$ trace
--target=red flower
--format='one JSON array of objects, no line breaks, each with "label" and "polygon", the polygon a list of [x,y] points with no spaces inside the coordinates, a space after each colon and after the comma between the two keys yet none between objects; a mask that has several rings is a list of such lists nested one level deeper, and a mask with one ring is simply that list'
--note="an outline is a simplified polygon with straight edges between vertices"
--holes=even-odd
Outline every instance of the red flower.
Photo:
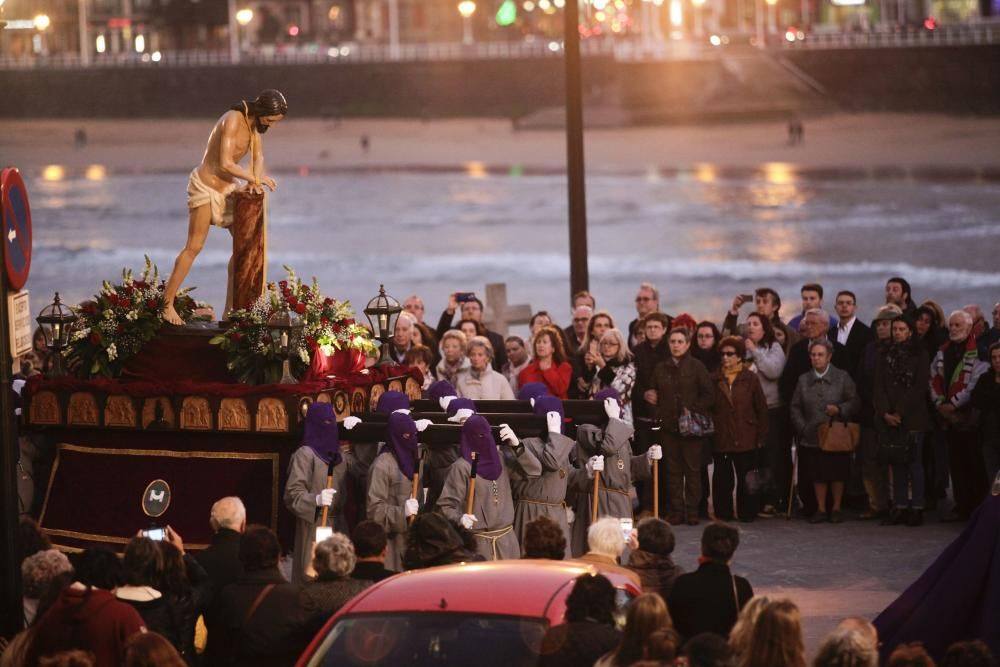
[{"label": "red flower", "polygon": [[341,332],[343,328],[341,324],[337,323],[334,323],[332,327],[333,333],[337,333]]},{"label": "red flower", "polygon": [[99,332],[94,331],[90,333],[89,339],[90,343],[94,345],[99,345],[102,340],[101,336]]},{"label": "red flower", "polygon": [[119,305],[123,308],[127,309],[131,307],[131,302],[129,299],[125,298],[126,299],[120,299],[119,301]]},{"label": "red flower", "polygon": [[157,309],[159,304],[158,303],[156,299],[150,298],[151,299],[147,299],[146,304],[147,308],[153,310]]},{"label": "red flower", "polygon": [[353,318],[349,318],[344,320],[344,325],[348,326],[353,325],[356,323],[354,319]]},{"label": "red flower", "polygon": [[242,329],[246,329],[250,327],[250,323],[246,320],[240,320],[238,323],[238,327]]},{"label": "red flower", "polygon": [[297,298],[293,295],[292,295],[287,298],[287,301],[290,307],[295,308],[299,303]]},{"label": "red flower", "polygon": [[139,289],[144,289],[147,287],[147,283],[144,281],[135,281],[134,286]]},{"label": "red flower", "polygon": [[325,298],[323,304],[325,306],[330,306],[334,303],[333,299],[329,298]]},{"label": "red flower", "polygon": [[322,316],[320,320],[321,324],[325,326],[329,324],[330,322],[329,318],[325,316]]},{"label": "red flower", "polygon": [[97,310],[96,304],[92,302],[86,302],[82,307],[83,312],[87,314],[96,314]]},{"label": "red flower", "polygon": [[242,336],[243,335],[238,332],[232,332],[229,336],[230,340],[235,343],[237,343],[241,340]]},{"label": "red flower", "polygon": [[306,310],[306,308],[305,304],[301,303],[297,303],[294,308],[297,314],[304,314]]},{"label": "red flower", "polygon": [[117,294],[116,293],[112,293],[106,296],[109,303],[116,305],[119,303],[119,298]]}]

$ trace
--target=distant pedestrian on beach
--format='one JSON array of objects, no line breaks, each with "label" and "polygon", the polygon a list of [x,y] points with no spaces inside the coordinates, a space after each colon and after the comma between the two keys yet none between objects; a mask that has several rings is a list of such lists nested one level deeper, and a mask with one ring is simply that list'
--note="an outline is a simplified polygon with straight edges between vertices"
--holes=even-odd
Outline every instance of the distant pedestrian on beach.
[{"label": "distant pedestrian on beach", "polygon": [[87,145],[88,141],[88,136],[85,128],[81,127],[75,131],[74,136],[74,144],[77,149],[83,148]]},{"label": "distant pedestrian on beach", "polygon": [[[191,172],[188,187],[189,229],[186,244],[178,256],[164,292],[164,319],[172,325],[184,325],[176,311],[173,302],[177,291],[205,243],[210,225],[229,227],[232,223],[233,200],[230,196],[237,188],[236,179],[243,179],[249,192],[260,194],[265,186],[272,191],[276,188],[276,181],[265,173],[261,138],[268,128],[284,118],[289,107],[282,92],[270,89],[261,92],[255,100],[248,102],[244,100],[232,107],[217,121],[210,135],[201,164]],[[231,303],[231,264],[230,260],[230,279],[227,283],[227,304],[224,312],[228,313]],[[249,152],[251,156],[249,169],[242,167],[239,163]]]},{"label": "distant pedestrian on beach", "polygon": [[363,152],[366,154],[370,151],[370,138],[368,134],[363,134],[360,139],[360,146]]},{"label": "distant pedestrian on beach", "polygon": [[788,121],[788,141],[789,145],[794,145],[803,143],[804,139],[804,126],[801,120],[796,117]]}]

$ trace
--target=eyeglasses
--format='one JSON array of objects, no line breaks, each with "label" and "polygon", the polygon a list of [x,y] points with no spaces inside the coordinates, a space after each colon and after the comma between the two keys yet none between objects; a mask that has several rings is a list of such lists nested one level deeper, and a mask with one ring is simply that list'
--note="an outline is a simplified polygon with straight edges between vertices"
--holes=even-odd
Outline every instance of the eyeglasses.
[{"label": "eyeglasses", "polygon": [[725,357],[733,357],[738,356],[736,352],[731,350],[728,350],[721,352],[721,355]]},{"label": "eyeglasses", "polygon": [[655,300],[651,297],[645,296],[637,296],[635,299],[636,302],[640,302],[651,301]]},{"label": "eyeglasses", "polygon": [[615,347],[619,347],[620,346],[618,342],[617,341],[609,340],[599,342],[601,346]]},{"label": "eyeglasses", "polygon": [[584,318],[573,318],[572,322],[588,322],[590,318],[586,317],[582,317]]}]

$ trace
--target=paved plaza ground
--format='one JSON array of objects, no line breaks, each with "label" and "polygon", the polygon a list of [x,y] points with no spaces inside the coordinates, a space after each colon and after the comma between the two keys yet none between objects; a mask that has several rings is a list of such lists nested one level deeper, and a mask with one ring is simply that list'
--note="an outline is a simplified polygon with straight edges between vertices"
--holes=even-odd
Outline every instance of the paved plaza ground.
[{"label": "paved plaza ground", "polygon": [[[801,519],[772,518],[737,524],[741,532],[741,542],[732,566],[734,573],[748,578],[757,594],[791,598],[802,611],[807,653],[811,657],[821,638],[844,617],[855,615],[873,619],[920,575],[961,531],[965,524],[940,522],[939,513],[928,513],[925,526],[913,528],[903,526],[883,527],[876,521],[860,521],[845,512],[845,522],[838,525],[828,523],[812,525]],[[695,527],[682,526],[674,528],[677,541],[673,560],[687,570],[696,568],[703,523]]]}]

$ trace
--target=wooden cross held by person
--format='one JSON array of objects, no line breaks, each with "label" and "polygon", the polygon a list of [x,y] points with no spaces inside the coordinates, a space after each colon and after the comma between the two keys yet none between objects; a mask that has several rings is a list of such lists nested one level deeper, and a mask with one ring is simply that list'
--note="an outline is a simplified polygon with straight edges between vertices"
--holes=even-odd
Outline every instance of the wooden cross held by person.
[{"label": "wooden cross held by person", "polygon": [[592,510],[591,523],[596,523],[598,516],[598,503],[599,499],[598,497],[600,484],[601,470],[595,470],[594,473],[592,500]]},{"label": "wooden cross held by person", "polygon": [[[420,451],[418,467],[411,484],[411,495],[410,497],[419,501],[418,493],[420,489],[420,481],[423,476],[425,453],[425,447],[421,447]],[[412,524],[416,517],[416,515],[411,515],[407,520],[409,524]]]},{"label": "wooden cross held by person", "polygon": [[478,452],[471,452],[471,468],[467,494],[466,509],[466,514],[472,514],[475,494],[475,489],[477,472],[478,456]]},{"label": "wooden cross held by person", "polygon": [[[322,510],[320,526],[316,527],[316,535],[315,544],[319,543],[332,535],[333,531],[328,525],[329,519],[329,515],[330,505],[325,505]],[[334,457],[331,457],[331,461],[328,465],[326,487],[326,489],[333,489],[333,478],[336,461]]]}]

